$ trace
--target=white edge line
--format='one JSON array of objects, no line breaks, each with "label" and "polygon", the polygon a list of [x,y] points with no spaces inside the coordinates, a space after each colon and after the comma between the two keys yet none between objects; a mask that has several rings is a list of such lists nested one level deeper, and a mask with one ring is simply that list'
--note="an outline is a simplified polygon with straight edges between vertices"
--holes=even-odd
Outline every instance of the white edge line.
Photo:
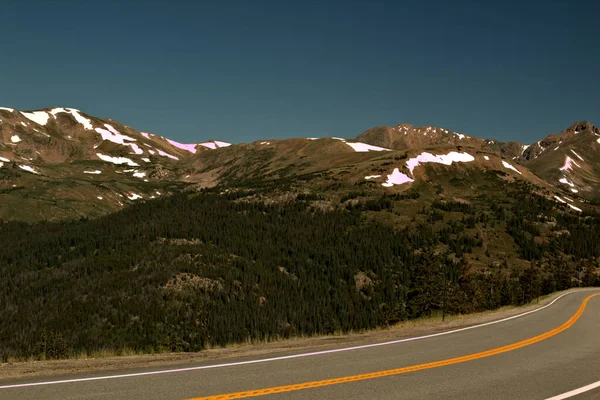
[{"label": "white edge line", "polygon": [[546,399],[547,400],[561,400],[569,398],[597,388],[600,387],[600,381],[594,383],[565,393]]},{"label": "white edge line", "polygon": [[262,359],[227,363],[184,368],[115,375],[52,381],[48,381],[10,385],[0,386],[0,389],[7,389],[27,387],[71,383],[94,381],[156,375],[210,369],[222,368],[236,366],[262,363],[329,354],[390,345],[437,337],[501,323],[528,315],[540,311],[549,307],[565,296],[583,291],[570,291],[561,295],[548,304],[539,308],[520,314],[502,319],[481,324],[453,330],[417,337],[408,338],[385,342],[328,350]]}]

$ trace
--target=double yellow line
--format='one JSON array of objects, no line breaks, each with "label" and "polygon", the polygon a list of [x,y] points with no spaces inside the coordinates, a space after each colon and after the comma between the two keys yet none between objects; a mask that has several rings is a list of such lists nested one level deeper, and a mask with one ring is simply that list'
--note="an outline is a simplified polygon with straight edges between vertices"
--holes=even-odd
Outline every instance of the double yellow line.
[{"label": "double yellow line", "polygon": [[589,300],[594,297],[600,295],[600,293],[596,293],[591,295],[584,299],[577,312],[567,321],[555,329],[534,337],[508,345],[485,351],[439,361],[432,362],[399,368],[343,377],[275,387],[224,394],[194,398],[188,400],[226,400],[260,396],[301,390],[352,382],[372,379],[402,374],[446,366],[488,357],[518,349],[542,341],[558,334],[571,327],[581,316]]}]

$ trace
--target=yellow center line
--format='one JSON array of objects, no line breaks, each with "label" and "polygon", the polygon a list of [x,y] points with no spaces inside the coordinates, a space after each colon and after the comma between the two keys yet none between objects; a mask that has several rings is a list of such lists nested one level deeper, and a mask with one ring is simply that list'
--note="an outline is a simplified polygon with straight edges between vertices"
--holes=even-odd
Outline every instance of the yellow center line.
[{"label": "yellow center line", "polygon": [[600,294],[596,293],[585,298],[577,312],[567,321],[558,327],[554,329],[534,337],[508,345],[476,353],[444,360],[387,370],[356,375],[288,385],[216,395],[189,399],[187,400],[226,400],[262,396],[271,394],[288,392],[320,387],[390,376],[451,365],[479,359],[511,351],[542,341],[558,334],[569,328],[580,318],[584,311],[589,300],[594,297]]}]

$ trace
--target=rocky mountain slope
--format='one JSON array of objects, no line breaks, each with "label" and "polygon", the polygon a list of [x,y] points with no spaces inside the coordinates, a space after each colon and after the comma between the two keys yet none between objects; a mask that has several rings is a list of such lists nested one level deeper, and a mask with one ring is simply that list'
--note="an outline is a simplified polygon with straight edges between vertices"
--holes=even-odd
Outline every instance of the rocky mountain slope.
[{"label": "rocky mountain slope", "polygon": [[561,187],[570,192],[591,200],[600,201],[600,159],[598,155],[600,151],[600,129],[585,121],[576,123],[561,133],[551,135],[535,143],[528,148],[519,159],[520,163],[526,166],[542,178],[550,183]]}]

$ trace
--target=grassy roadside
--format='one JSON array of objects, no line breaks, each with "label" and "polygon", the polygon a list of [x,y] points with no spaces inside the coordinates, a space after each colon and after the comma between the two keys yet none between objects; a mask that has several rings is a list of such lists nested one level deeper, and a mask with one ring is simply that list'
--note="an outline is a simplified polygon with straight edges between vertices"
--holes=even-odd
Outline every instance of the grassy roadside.
[{"label": "grassy roadside", "polygon": [[544,306],[565,292],[586,290],[582,288],[548,294],[524,306],[508,306],[495,310],[463,315],[446,315],[445,322],[441,321],[441,314],[403,322],[393,326],[368,331],[345,334],[340,333],[324,336],[300,337],[284,340],[259,343],[239,343],[220,348],[214,348],[196,353],[170,353],[140,354],[127,349],[120,352],[108,351],[100,351],[91,355],[75,354],[70,359],[45,361],[31,360],[14,360],[0,365],[0,380],[89,372],[107,371],[116,369],[157,367],[177,365],[186,366],[187,364],[220,359],[259,356],[275,353],[314,350],[344,346],[351,346],[425,335],[484,323],[512,316]]}]

